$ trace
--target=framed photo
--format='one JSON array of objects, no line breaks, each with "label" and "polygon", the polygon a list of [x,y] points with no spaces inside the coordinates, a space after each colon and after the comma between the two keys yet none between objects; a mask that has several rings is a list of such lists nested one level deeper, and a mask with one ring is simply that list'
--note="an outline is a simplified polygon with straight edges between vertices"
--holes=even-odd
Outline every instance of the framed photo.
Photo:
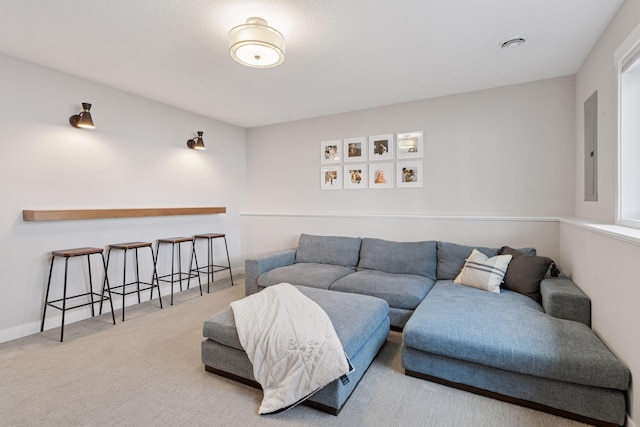
[{"label": "framed photo", "polygon": [[344,162],[357,162],[366,161],[367,157],[367,137],[356,137],[354,138],[348,138],[344,139],[344,152],[343,156]]},{"label": "framed photo", "polygon": [[320,177],[321,181],[321,190],[331,190],[342,189],[342,167],[338,166],[327,166],[325,167],[321,167],[321,173]]},{"label": "framed photo", "polygon": [[369,139],[369,161],[393,160],[394,156],[394,138],[393,134],[388,134],[384,135],[370,136]]},{"label": "framed photo", "polygon": [[397,188],[408,188],[423,187],[423,161],[398,161],[396,164],[396,183]]},{"label": "framed photo", "polygon": [[321,164],[342,163],[341,157],[342,151],[342,140],[334,140],[330,141],[321,141]]},{"label": "framed photo", "polygon": [[424,157],[423,138],[423,131],[410,132],[398,133],[396,138],[397,148],[397,159],[410,158],[419,158]]},{"label": "framed photo", "polygon": [[363,163],[364,164],[354,164],[344,165],[344,189],[363,189],[367,188],[367,165]]},{"label": "framed photo", "polygon": [[369,164],[369,188],[374,189],[389,188],[393,188],[394,182],[393,163],[378,163],[374,164]]}]

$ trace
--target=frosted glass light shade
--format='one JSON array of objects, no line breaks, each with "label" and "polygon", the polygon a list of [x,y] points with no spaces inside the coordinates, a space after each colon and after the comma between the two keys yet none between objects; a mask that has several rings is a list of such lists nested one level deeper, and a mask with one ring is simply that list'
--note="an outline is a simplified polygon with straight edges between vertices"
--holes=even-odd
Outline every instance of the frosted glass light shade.
[{"label": "frosted glass light shade", "polygon": [[238,62],[249,67],[264,68],[274,67],[281,64],[284,60],[285,54],[285,40],[282,34],[273,28],[269,27],[264,19],[254,17],[247,19],[246,23],[232,28],[229,33],[229,47],[231,57]]}]

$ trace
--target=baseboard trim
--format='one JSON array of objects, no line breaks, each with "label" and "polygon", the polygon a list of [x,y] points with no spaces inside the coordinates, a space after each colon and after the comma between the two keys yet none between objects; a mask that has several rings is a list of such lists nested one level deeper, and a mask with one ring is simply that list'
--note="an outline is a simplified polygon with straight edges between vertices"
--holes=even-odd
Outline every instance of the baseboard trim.
[{"label": "baseboard trim", "polygon": [[[0,344],[6,342],[21,338],[35,334],[40,333],[41,319],[40,320],[21,325],[8,329],[0,330]],[[66,326],[92,317],[89,306],[80,309],[67,311],[65,315],[65,326]],[[62,317],[60,310],[48,308],[45,324],[45,331],[56,328],[60,328]],[[163,301],[169,301],[171,287],[170,283],[162,282],[160,286]],[[229,271],[227,270],[215,273],[215,281],[211,285],[223,280],[228,280],[231,285]],[[114,311],[122,310],[122,297],[117,295],[113,295],[113,303]],[[244,267],[235,267],[231,270],[234,276],[234,284],[236,277],[244,276]],[[134,297],[129,297],[125,303],[125,308],[138,304]],[[144,302],[149,300],[150,290],[145,290],[140,293]],[[110,312],[110,307],[108,301],[103,308],[103,314]],[[157,291],[154,291],[154,296],[153,301],[158,301]],[[191,288],[199,286],[195,278],[195,283],[191,283]],[[97,317],[99,305],[96,303],[95,308]],[[206,293],[206,284],[203,280],[203,289]],[[120,322],[122,318],[116,318],[116,324]],[[175,292],[180,292],[179,287],[175,287]]]}]

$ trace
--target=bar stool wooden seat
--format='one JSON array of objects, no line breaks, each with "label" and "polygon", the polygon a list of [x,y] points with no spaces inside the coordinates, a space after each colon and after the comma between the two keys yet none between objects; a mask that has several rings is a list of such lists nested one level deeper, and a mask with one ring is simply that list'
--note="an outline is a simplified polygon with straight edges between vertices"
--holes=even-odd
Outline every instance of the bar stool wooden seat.
[{"label": "bar stool wooden seat", "polygon": [[[181,246],[184,243],[190,242],[193,247],[193,237],[173,237],[169,238],[157,239],[156,256],[156,271],[157,273],[157,264],[160,252],[159,251],[162,244],[171,244],[171,274],[159,275],[156,273],[158,282],[166,282],[171,283],[171,305],[173,305],[174,284],[177,280],[180,285],[180,290],[183,290],[182,282],[186,277],[187,281],[187,290],[189,287],[191,278],[198,278],[200,289],[200,293],[202,296],[202,285],[201,280],[198,274],[192,273],[190,269],[183,271],[182,265]],[[178,245],[178,254],[177,263],[178,271],[175,271],[176,262],[175,253],[175,246]]]},{"label": "bar stool wooden seat", "polygon": [[[207,281],[207,292],[210,293],[210,283],[214,283],[214,273],[222,271],[229,270],[232,286],[234,286],[227,243],[225,234],[219,233],[207,233],[203,234],[193,235],[192,262],[195,257],[196,263],[196,268],[192,268],[190,272],[196,272],[198,276],[202,273],[206,272],[208,280]],[[213,258],[214,253],[213,248],[213,240],[220,238],[224,239],[227,261],[227,265],[223,265],[215,264]],[[196,246],[197,241],[202,239],[207,241],[207,264],[198,268]],[[190,263],[190,267],[192,267],[192,263]]]},{"label": "bar stool wooden seat", "polygon": [[[106,273],[107,269],[102,248],[87,247],[52,251],[52,256],[43,312],[41,327],[41,333],[44,329],[47,306],[55,308],[62,311],[60,342],[63,342],[65,317],[66,311],[77,308],[89,305],[91,308],[91,316],[95,317],[94,304],[99,301],[102,307],[103,302],[108,300],[110,304],[113,323],[115,324],[115,318],[108,279]],[[86,256],[87,260],[89,283],[89,292],[67,296],[67,289],[68,264],[70,257]],[[63,297],[59,299],[49,300],[49,296],[54,263],[56,257],[64,257],[65,263],[63,293]],[[105,276],[101,293],[94,292],[92,282],[91,263],[90,256],[100,254]],[[81,300],[80,302],[73,302],[71,306],[67,306],[68,300]],[[103,294],[106,288],[107,295]],[[88,296],[90,301],[85,301]],[[80,299],[85,299],[84,302]]]},{"label": "bar stool wooden seat", "polygon": [[[111,251],[116,250],[124,251],[123,274],[122,285],[111,286],[111,293],[122,296],[122,321],[125,321],[125,301],[126,295],[137,293],[138,304],[141,302],[140,291],[151,290],[150,297],[150,301],[153,297],[153,291],[156,286],[158,289],[160,307],[162,310],[162,301],[159,284],[157,280],[156,263],[155,254],[151,242],[128,242],[109,245],[106,266],[107,273],[109,268]],[[139,268],[138,249],[149,248],[153,267],[153,272],[151,282],[141,282],[140,277]],[[135,256],[135,281],[127,283],[127,251],[134,250]],[[102,313],[102,302],[100,305],[100,313]],[[130,288],[135,285],[134,289]]]}]

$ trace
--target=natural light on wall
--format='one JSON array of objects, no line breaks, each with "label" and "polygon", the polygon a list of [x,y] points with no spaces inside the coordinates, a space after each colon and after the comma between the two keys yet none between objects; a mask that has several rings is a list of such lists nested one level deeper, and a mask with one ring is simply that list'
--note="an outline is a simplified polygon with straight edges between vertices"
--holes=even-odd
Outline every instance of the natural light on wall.
[{"label": "natural light on wall", "polygon": [[619,81],[620,94],[619,115],[619,154],[618,219],[619,224],[640,228],[640,166],[640,119],[640,60],[640,45],[621,61]]}]

